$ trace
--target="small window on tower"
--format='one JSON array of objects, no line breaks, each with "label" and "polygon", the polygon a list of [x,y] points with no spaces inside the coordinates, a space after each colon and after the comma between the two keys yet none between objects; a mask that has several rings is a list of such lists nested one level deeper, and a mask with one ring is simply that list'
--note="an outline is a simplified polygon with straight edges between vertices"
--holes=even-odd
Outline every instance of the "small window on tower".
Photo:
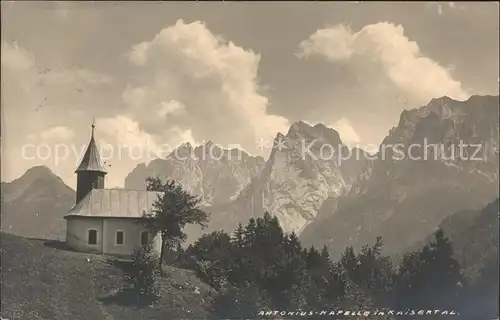
[{"label": "small window on tower", "polygon": [[93,229],[89,230],[88,231],[88,244],[91,245],[96,245],[97,243],[97,231]]},{"label": "small window on tower", "polygon": [[148,244],[149,240],[149,232],[147,231],[143,231],[141,234],[141,245],[143,245],[143,246],[147,244]]},{"label": "small window on tower", "polygon": [[116,245],[123,245],[124,243],[124,232],[122,231],[117,231],[116,234]]}]

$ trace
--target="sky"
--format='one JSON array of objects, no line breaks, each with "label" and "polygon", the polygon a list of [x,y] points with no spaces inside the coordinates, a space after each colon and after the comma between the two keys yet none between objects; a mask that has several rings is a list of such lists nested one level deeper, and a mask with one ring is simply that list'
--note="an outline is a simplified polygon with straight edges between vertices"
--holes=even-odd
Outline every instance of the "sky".
[{"label": "sky", "polygon": [[47,165],[70,186],[75,188],[76,177],[74,171],[90,137],[91,125],[95,118],[95,136],[108,169],[106,187],[122,187],[126,176],[139,164],[163,156],[181,143],[199,144],[209,140],[225,148],[238,147],[253,155],[266,156],[266,150],[259,149],[257,141],[272,141],[278,132],[286,133],[293,122],[321,123],[338,130],[345,144],[362,146],[380,143],[392,127],[397,125],[401,111],[426,105],[431,99],[443,96],[465,101],[470,95],[499,94],[499,17],[498,2],[367,3],[361,2],[30,2],[2,1],[1,8],[2,181],[11,181],[35,165]]}]

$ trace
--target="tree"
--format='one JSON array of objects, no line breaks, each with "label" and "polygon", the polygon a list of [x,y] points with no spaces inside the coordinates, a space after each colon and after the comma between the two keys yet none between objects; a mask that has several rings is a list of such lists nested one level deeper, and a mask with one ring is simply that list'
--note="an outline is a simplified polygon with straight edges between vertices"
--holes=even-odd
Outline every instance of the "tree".
[{"label": "tree", "polygon": [[494,254],[483,261],[484,265],[479,271],[479,276],[478,278],[462,301],[463,307],[463,312],[462,313],[465,317],[483,319],[493,319],[498,317],[499,313],[498,297],[499,275],[499,265],[498,254]]},{"label": "tree", "polygon": [[444,235],[443,230],[438,230],[435,234],[435,240],[424,246],[422,250],[412,254],[407,254],[404,258],[401,264],[397,282],[397,291],[398,303],[400,307],[433,308],[445,308],[449,310],[456,309],[463,290],[464,280],[458,263],[454,258],[453,249],[451,243]]},{"label": "tree", "polygon": [[389,301],[389,296],[392,292],[393,286],[393,282],[395,275],[391,261],[389,258],[381,255],[381,251],[383,244],[381,237],[377,237],[376,242],[372,247],[364,246],[358,256],[358,265],[355,278],[358,284],[370,293],[376,303],[386,306]]},{"label": "tree", "polygon": [[244,247],[247,248],[252,248],[254,245],[256,237],[256,230],[257,224],[256,226],[256,221],[254,218],[250,218],[248,223],[245,228],[243,233],[244,243]]},{"label": "tree", "polygon": [[196,264],[194,267],[200,277],[215,288],[220,289],[227,276],[228,269],[231,269],[232,260],[232,246],[229,235],[222,231],[215,231],[211,233],[202,235],[195,244],[188,249],[188,254],[192,256],[196,259]]},{"label": "tree", "polygon": [[146,180],[147,184],[147,191],[159,191],[158,198],[153,204],[153,208],[151,213],[146,214],[145,218],[142,223],[155,234],[160,234],[161,238],[161,244],[159,264],[160,272],[162,266],[165,250],[170,250],[176,247],[185,241],[187,236],[182,229],[188,224],[199,224],[203,229],[207,226],[209,214],[199,209],[201,199],[188,193],[178,184],[173,180],[168,180],[164,184],[159,177],[153,178],[151,177]]},{"label": "tree", "polygon": [[329,250],[328,252],[328,248],[325,244],[322,249],[321,254],[320,254],[322,258],[326,261],[331,262],[330,259]]},{"label": "tree", "polygon": [[262,281],[264,289],[268,292],[275,306],[283,309],[292,308],[299,309],[305,305],[305,294],[308,288],[309,276],[308,278],[306,260],[307,250],[305,255],[303,249],[296,234],[292,233],[283,239],[283,243],[276,252],[274,262],[267,257],[266,266],[270,272],[264,275]]},{"label": "tree", "polygon": [[443,306],[444,305],[449,308],[457,308],[460,297],[464,281],[459,264],[454,257],[454,252],[450,240],[444,236],[443,230],[439,229],[435,234],[435,241],[431,242],[425,247],[421,257],[424,261],[424,287],[428,297],[434,299],[429,305]]},{"label": "tree", "polygon": [[340,262],[340,263],[345,270],[349,276],[350,278],[354,278],[355,275],[358,268],[358,258],[356,255],[352,246],[348,246],[344,251],[344,252],[341,257]]},{"label": "tree", "polygon": [[241,223],[240,222],[234,232],[232,239],[231,239],[235,246],[239,248],[243,248],[244,244],[244,231],[243,227]]},{"label": "tree", "polygon": [[306,300],[309,307],[320,309],[335,307],[335,303],[343,294],[342,283],[338,275],[334,272],[332,262],[330,261],[328,252],[325,245],[320,253],[312,247],[310,249],[307,254],[306,260],[309,278],[309,283]]}]

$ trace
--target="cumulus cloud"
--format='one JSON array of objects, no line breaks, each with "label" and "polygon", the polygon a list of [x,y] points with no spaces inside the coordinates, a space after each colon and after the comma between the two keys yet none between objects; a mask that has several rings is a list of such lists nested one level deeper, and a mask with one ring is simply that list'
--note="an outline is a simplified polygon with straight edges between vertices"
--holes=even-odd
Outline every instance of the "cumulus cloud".
[{"label": "cumulus cloud", "polygon": [[[113,157],[122,157],[118,160],[132,160],[138,162],[148,162],[154,159],[167,156],[177,147],[182,143],[187,142],[194,144],[197,143],[192,136],[191,130],[183,130],[175,126],[167,128],[160,134],[150,134],[141,129],[136,121],[126,116],[117,116],[112,118],[99,119],[96,124],[99,130],[102,141],[111,140],[115,141],[115,144],[108,144],[113,149],[108,151],[114,153]],[[122,152],[134,152],[134,154],[127,154]]]},{"label": "cumulus cloud", "polygon": [[169,102],[162,102],[161,105],[158,116],[162,117],[166,117],[165,116],[170,114],[175,115],[184,114],[186,110],[186,106],[181,103],[177,101],[173,100]]},{"label": "cumulus cloud", "polygon": [[184,130],[176,126],[165,127],[164,130],[156,134],[148,133],[141,128],[138,122],[127,116],[120,115],[113,117],[97,119],[96,124],[96,137],[100,150],[101,158],[113,167],[109,171],[107,177],[107,182],[114,186],[123,186],[123,180],[133,169],[139,163],[148,163],[155,159],[167,157],[173,150],[183,143],[188,142],[194,145],[197,143],[194,139],[190,130]]},{"label": "cumulus cloud", "polygon": [[333,128],[339,133],[343,143],[350,147],[352,147],[360,143],[361,140],[360,137],[348,119],[344,118],[341,118],[329,126]]},{"label": "cumulus cloud", "polygon": [[129,85],[123,93],[122,97],[132,118],[136,119],[141,129],[150,134],[165,134],[163,129],[176,125],[182,133],[190,130],[194,140],[211,140],[222,146],[238,144],[251,152],[256,151],[256,141],[260,138],[272,138],[278,131],[286,131],[289,125],[288,119],[267,113],[268,100],[261,92],[258,81],[259,55],[211,33],[205,24],[199,21],[187,23],[179,19],[175,25],[164,28],[152,40],[139,43],[132,48],[129,57],[131,63],[136,66],[139,80]]},{"label": "cumulus cloud", "polygon": [[[436,97],[446,95],[454,99],[465,100],[470,96],[463,88],[460,82],[453,78],[450,70],[442,66],[437,62],[424,55],[415,41],[411,41],[405,34],[402,26],[387,22],[382,22],[365,26],[360,31],[355,31],[344,25],[337,25],[330,28],[319,29],[307,39],[301,42],[296,55],[303,59],[313,56],[321,56],[334,63],[350,63],[358,66],[357,72],[363,72],[365,68],[369,69],[368,64],[376,64],[387,80],[395,86],[420,103],[426,103]],[[380,77],[377,71],[376,77]],[[373,74],[369,77],[373,80]]]}]

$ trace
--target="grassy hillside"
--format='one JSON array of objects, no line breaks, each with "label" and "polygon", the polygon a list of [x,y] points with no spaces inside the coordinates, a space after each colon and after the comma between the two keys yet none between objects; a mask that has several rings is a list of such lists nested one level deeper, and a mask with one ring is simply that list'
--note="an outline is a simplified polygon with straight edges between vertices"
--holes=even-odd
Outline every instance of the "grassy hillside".
[{"label": "grassy hillside", "polygon": [[122,286],[126,262],[99,255],[78,253],[62,249],[58,243],[24,238],[1,232],[1,271],[2,275],[1,292],[1,317],[9,319],[37,319],[64,320],[91,319],[95,320],[182,319],[207,319],[210,298],[214,295],[213,289],[201,281],[190,271],[170,267],[166,267],[162,285],[162,297],[154,306],[138,306],[131,303],[120,294]]}]

